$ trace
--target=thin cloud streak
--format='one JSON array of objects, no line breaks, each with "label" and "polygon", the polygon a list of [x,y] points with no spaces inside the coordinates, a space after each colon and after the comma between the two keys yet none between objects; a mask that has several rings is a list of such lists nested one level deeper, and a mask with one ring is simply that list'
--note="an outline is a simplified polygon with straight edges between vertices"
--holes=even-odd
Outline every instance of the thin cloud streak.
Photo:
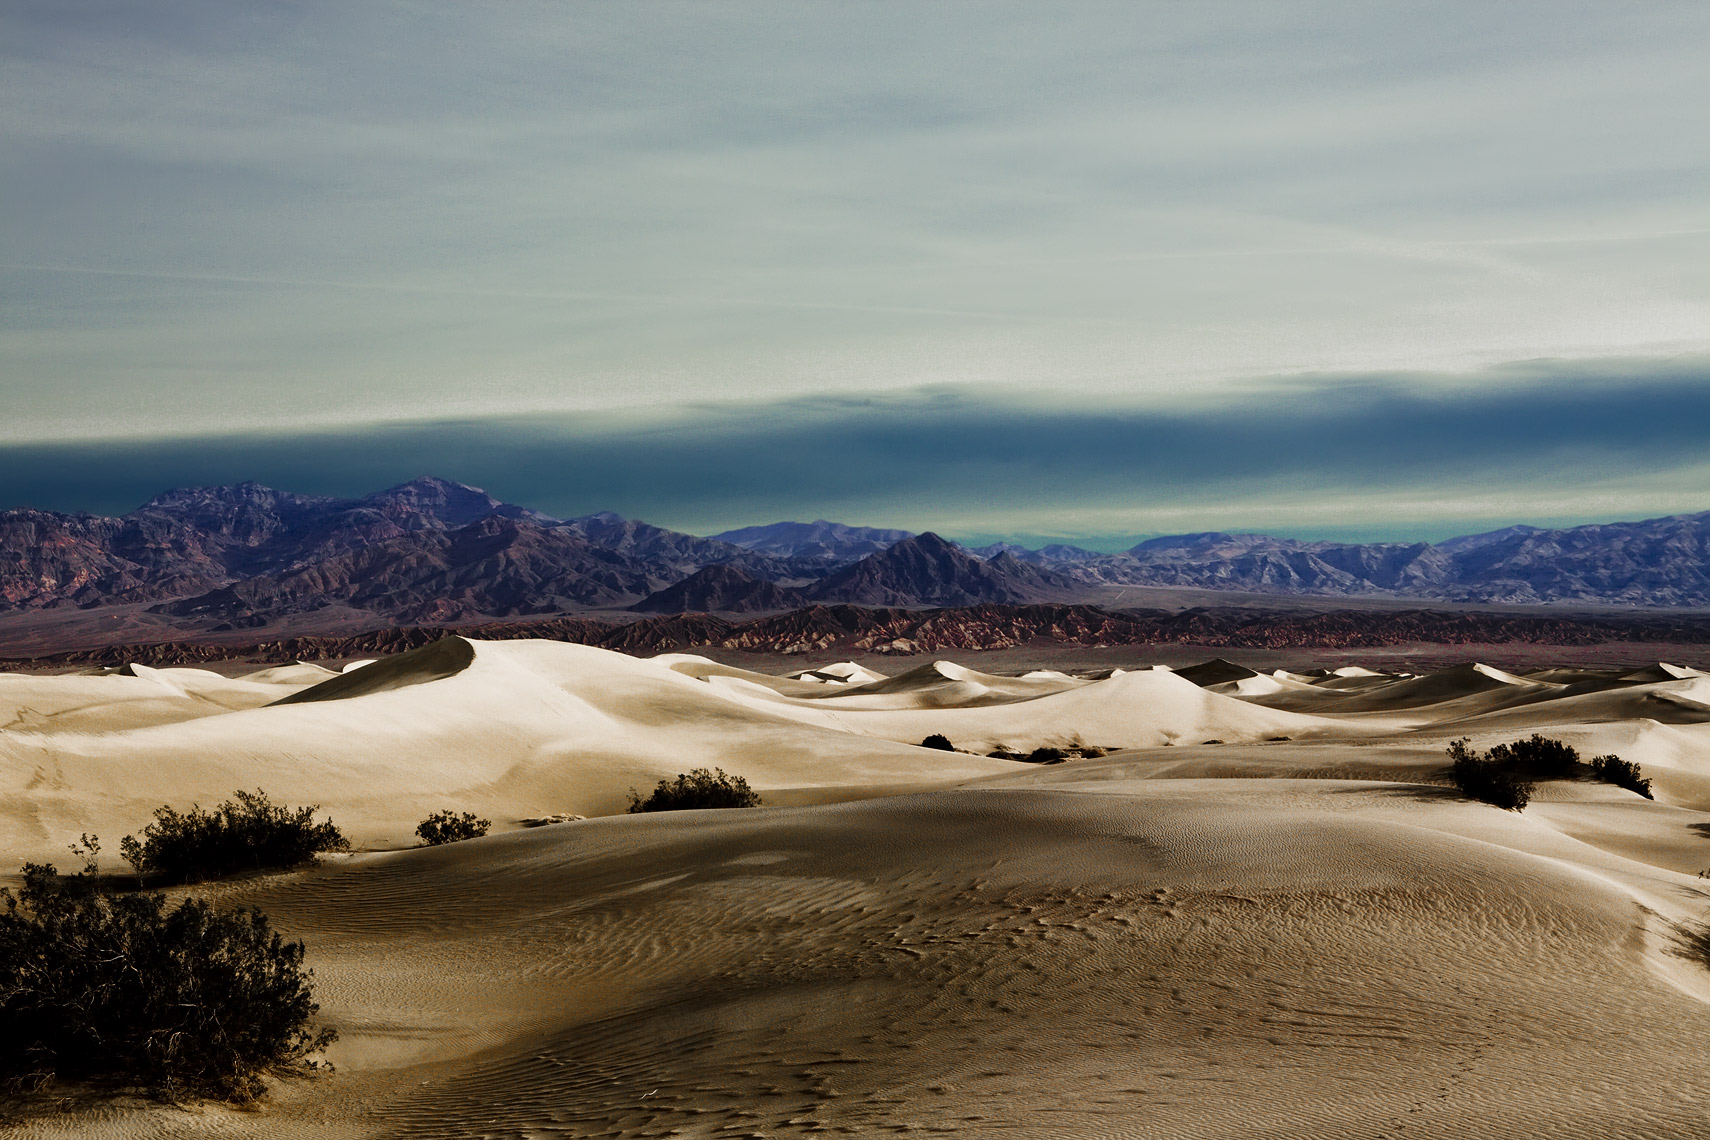
[{"label": "thin cloud streak", "polygon": [[[583,291],[500,289],[483,289],[376,282],[298,279],[187,272],[170,273],[75,266],[1,264],[0,269],[155,280],[239,284],[286,288],[329,289],[454,297],[476,297],[521,299],[618,301],[667,306],[774,308],[788,310],[887,313],[965,317],[993,320],[1017,320],[1015,313],[941,308],[813,303],[731,296],[649,295]],[[1109,323],[1090,318],[1082,318],[1087,323]]]}]

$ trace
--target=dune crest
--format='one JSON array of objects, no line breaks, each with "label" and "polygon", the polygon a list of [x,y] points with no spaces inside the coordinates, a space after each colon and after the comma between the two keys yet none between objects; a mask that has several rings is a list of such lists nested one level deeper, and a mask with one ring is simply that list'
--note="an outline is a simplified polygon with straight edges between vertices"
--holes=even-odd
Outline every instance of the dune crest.
[{"label": "dune crest", "polygon": [[283,698],[277,703],[286,704],[347,699],[426,683],[454,676],[470,666],[475,660],[475,644],[463,637],[447,637],[422,648],[371,663],[359,669],[338,674],[310,688]]}]

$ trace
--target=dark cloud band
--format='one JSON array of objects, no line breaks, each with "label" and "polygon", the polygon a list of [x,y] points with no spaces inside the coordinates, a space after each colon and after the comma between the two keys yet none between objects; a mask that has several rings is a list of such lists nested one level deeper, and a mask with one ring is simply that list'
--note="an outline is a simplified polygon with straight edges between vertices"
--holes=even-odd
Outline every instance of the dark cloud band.
[{"label": "dark cloud band", "polygon": [[[652,418],[570,415],[405,423],[326,432],[0,447],[2,505],[122,513],[163,488],[254,480],[300,492],[350,495],[428,472],[482,486],[502,498],[566,516],[604,509],[703,532],[786,517],[830,517],[992,534],[1041,532],[1076,538],[1074,523],[1042,528],[1040,520],[1103,511],[1129,533],[1158,530],[1146,521],[1160,506],[1171,505],[1182,530],[1195,529],[1194,510],[1224,520],[1234,511],[1255,528],[1299,533],[1299,504],[1336,497],[1353,504],[1339,517],[1314,516],[1318,532],[1396,536],[1396,520],[1385,503],[1501,487],[1522,516],[1533,499],[1559,501],[1581,487],[1669,488],[1710,505],[1702,465],[1710,454],[1710,362],[1511,367],[1446,389],[1443,379],[1390,376],[1263,384],[1246,399],[1168,411],[921,390],[885,398],[712,405]],[[1446,506],[1431,529],[1454,528],[1454,509]],[[1623,506],[1606,501],[1584,514],[1608,516]]]}]

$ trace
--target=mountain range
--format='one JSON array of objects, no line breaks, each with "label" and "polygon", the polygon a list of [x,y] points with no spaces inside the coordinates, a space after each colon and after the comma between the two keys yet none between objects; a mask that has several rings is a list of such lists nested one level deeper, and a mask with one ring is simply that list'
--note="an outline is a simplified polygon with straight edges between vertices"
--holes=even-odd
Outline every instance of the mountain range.
[{"label": "mountain range", "polygon": [[[1007,542],[969,550],[993,564],[1003,559],[1039,568],[1078,584],[1189,588],[1305,596],[1409,598],[1472,604],[1522,605],[1570,602],[1601,605],[1692,607],[1710,605],[1710,511],[1645,520],[1549,529],[1521,525],[1429,543],[1363,543],[1307,542],[1264,535],[1205,532],[1148,539],[1121,553],[1100,553],[1064,544],[1032,550]],[[801,523],[747,529],[743,541],[765,537],[765,549],[778,554],[792,553],[791,544],[777,540]]]},{"label": "mountain range", "polygon": [[970,551],[937,535],[829,523],[779,523],[700,538],[607,513],[562,520],[500,501],[475,488],[426,476],[362,498],[300,496],[254,484],[167,491],[122,518],[21,509],[0,512],[0,614],[127,607],[144,610],[171,628],[206,630],[258,628],[296,615],[312,626],[318,616],[443,624],[589,611],[762,613],[819,605],[913,608],[1109,599],[1113,587],[1180,587],[1286,595],[1407,599],[1490,604],[1576,603],[1644,607],[1710,607],[1710,512],[1556,530],[1517,527],[1435,543],[1343,544],[1216,532],[1154,538],[1114,555],[1060,545],[1034,550],[1006,543]]}]

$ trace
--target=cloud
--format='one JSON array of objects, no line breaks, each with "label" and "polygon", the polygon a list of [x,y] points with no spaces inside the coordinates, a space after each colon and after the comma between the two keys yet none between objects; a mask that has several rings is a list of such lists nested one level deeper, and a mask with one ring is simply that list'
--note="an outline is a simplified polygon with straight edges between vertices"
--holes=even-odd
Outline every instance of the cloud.
[{"label": "cloud", "polygon": [[818,393],[1030,386],[1161,406],[1265,374],[1419,369],[1438,374],[1529,356],[1665,355],[1710,348],[1710,212],[1702,60],[1710,9],[1696,4],[1277,3],[922,6],[697,4],[344,4],[303,0],[262,6],[11,4],[0,17],[0,194],[10,223],[0,237],[0,371],[9,385],[1,437],[16,441],[215,431],[328,429],[355,422],[673,406],[705,397],[784,401]]},{"label": "cloud", "polygon": [[1710,360],[1529,362],[1462,377],[1378,374],[1257,383],[1241,398],[1167,408],[1019,394],[975,396],[953,387],[881,395],[707,404],[663,412],[476,418],[356,427],[333,431],[0,447],[0,480],[15,505],[121,513],[165,487],[255,480],[298,492],[353,496],[429,472],[481,486],[507,500],[566,516],[606,509],[699,533],[786,518],[829,517],[849,522],[937,529],[962,537],[1039,536],[1111,545],[1139,534],[1234,528],[1323,537],[1438,537],[1511,522],[1560,523],[1710,510]]}]

